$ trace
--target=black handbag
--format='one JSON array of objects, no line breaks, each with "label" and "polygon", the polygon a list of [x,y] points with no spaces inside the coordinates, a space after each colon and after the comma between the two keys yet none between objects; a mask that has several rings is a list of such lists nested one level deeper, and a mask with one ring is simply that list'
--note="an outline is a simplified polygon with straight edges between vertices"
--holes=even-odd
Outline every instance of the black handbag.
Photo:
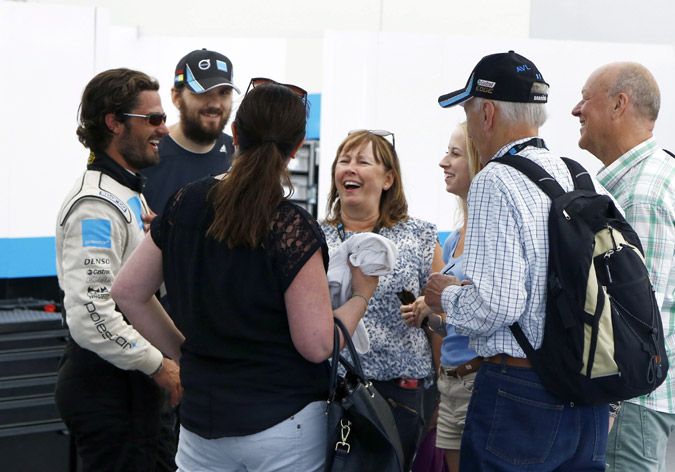
[{"label": "black handbag", "polygon": [[[363,472],[367,471],[390,472],[402,472],[404,463],[400,437],[389,404],[365,377],[357,354],[348,331],[339,319],[335,318],[334,346],[331,367],[329,397],[327,407],[327,448],[325,472]],[[352,363],[339,354],[339,334],[341,330],[347,347],[351,355]],[[338,364],[342,364],[346,371],[345,377],[338,376]]]}]

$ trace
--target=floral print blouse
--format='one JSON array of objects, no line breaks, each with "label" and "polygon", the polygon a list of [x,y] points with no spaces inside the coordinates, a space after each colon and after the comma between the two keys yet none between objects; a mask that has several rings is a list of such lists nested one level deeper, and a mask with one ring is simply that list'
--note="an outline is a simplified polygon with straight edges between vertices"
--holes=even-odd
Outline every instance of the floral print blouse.
[{"label": "floral print blouse", "polygon": [[[394,242],[399,252],[399,256],[393,271],[389,274],[380,278],[378,286],[368,305],[368,309],[363,319],[370,338],[371,350],[360,358],[367,378],[378,380],[388,380],[402,377],[422,379],[432,374],[433,370],[431,350],[427,337],[422,329],[407,326],[403,323],[400,311],[401,302],[396,294],[403,290],[408,290],[418,297],[432,270],[432,262],[437,241],[437,230],[434,224],[411,217],[389,228],[381,228],[378,233]],[[325,234],[331,256],[342,242],[336,227],[323,222],[321,227]],[[345,230],[345,240],[354,233]]]}]

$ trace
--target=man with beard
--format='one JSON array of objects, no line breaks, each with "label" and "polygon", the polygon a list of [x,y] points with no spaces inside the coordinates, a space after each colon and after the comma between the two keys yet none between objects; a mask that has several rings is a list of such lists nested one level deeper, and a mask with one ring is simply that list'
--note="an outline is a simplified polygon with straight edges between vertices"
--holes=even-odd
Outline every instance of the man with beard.
[{"label": "man with beard", "polygon": [[[161,439],[165,434],[160,425],[160,415],[166,389],[174,406],[181,396],[178,366],[174,361],[163,357],[162,348],[166,339],[145,340],[126,320],[110,296],[110,287],[120,268],[144,237],[143,220],[148,211],[142,196],[142,178],[138,171],[159,161],[158,143],[168,132],[156,81],[141,72],[125,69],[114,69],[100,73],[91,80],[84,90],[79,110],[78,139],[90,152],[87,168],[66,197],[58,216],[56,231],[57,276],[62,290],[64,313],[70,336],[60,363],[55,398],[60,414],[74,440],[85,471],[144,471],[175,470],[173,459],[175,448]],[[173,340],[182,340],[182,336],[169,319]],[[180,354],[167,349],[164,353],[174,360]]]},{"label": "man with beard", "polygon": [[232,105],[232,90],[240,91],[232,82],[233,65],[227,57],[217,52],[202,49],[190,52],[178,62],[175,72],[174,83],[171,93],[173,102],[180,113],[180,121],[169,128],[169,134],[160,141],[159,147],[160,161],[159,165],[144,170],[143,175],[147,177],[144,194],[152,210],[157,213],[161,213],[170,196],[187,183],[211,175],[217,175],[229,170],[234,149],[231,137],[222,132],[230,116]]}]

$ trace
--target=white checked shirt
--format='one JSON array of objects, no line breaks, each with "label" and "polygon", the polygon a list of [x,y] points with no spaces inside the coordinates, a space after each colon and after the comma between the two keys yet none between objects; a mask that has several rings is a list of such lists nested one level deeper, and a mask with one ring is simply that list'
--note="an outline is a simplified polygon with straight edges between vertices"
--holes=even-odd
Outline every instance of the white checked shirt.
[{"label": "white checked shirt", "polygon": [[[468,197],[468,222],[464,258],[465,273],[472,285],[447,287],[442,294],[442,305],[448,317],[448,323],[454,325],[458,333],[470,336],[470,345],[481,357],[502,353],[515,357],[526,357],[508,327],[518,321],[524,333],[535,349],[540,347],[543,337],[546,303],[548,255],[548,218],[551,201],[529,178],[509,166],[494,163],[486,166],[473,180]],[[566,166],[559,156],[543,148],[529,146],[517,153],[540,165],[559,182],[566,191],[573,189],[573,182]],[[499,150],[492,159],[507,154],[510,148],[532,138],[525,138],[508,144]],[[597,192],[608,193],[594,180]]]}]

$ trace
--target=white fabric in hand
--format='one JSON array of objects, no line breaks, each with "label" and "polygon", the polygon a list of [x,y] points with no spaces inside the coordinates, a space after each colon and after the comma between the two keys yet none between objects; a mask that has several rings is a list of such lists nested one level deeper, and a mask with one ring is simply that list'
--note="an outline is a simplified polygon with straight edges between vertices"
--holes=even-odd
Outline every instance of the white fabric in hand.
[{"label": "white fabric in hand", "polygon": [[[376,233],[365,232],[355,234],[341,244],[331,257],[327,274],[333,309],[339,307],[350,298],[352,293],[351,280],[351,274],[348,261],[354,266],[360,268],[365,275],[382,276],[388,274],[394,268],[398,255],[398,250],[392,241]],[[352,338],[357,352],[363,354],[369,351],[370,347],[369,338],[362,319],[358,324]]]}]

